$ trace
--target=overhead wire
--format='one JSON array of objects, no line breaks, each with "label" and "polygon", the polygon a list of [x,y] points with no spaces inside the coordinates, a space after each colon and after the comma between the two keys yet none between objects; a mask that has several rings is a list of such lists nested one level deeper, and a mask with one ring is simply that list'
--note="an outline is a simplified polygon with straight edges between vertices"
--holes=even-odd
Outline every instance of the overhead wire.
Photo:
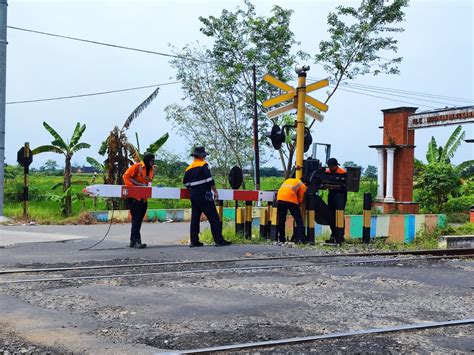
[{"label": "overhead wire", "polygon": [[[464,99],[432,94],[403,90],[367,85],[344,82],[344,85],[348,86],[353,89],[381,94],[413,99],[419,101],[424,101],[446,105],[446,103],[432,100],[419,98],[414,96],[420,96],[429,98],[433,98],[472,103],[474,100]],[[128,50],[169,57],[211,64],[214,62],[206,61],[195,58],[148,50],[102,42],[81,38],[62,35],[13,26],[8,26],[6,28],[38,34],[99,45]],[[28,100],[8,102],[5,104],[20,104],[47,101],[59,100],[83,97],[101,95],[119,92],[135,90],[159,86],[157,85],[151,85],[142,87],[114,90],[103,92],[49,98]],[[410,103],[406,101],[396,100],[388,97],[366,94],[362,92],[346,89],[338,87],[343,91],[399,102]],[[411,102],[410,104],[432,108],[436,107],[422,104],[416,104]],[[159,85],[169,85],[179,83],[179,82],[164,83]],[[316,80],[320,80],[320,78],[307,77]]]},{"label": "overhead wire", "polygon": [[153,88],[180,83],[180,81],[176,81],[174,82],[170,82],[152,85],[143,86],[114,90],[105,91],[101,92],[89,93],[75,95],[56,97],[37,99],[26,100],[18,101],[14,101],[6,102],[7,105],[18,104],[32,103],[39,102],[51,101],[68,99],[77,98],[87,97],[101,95],[130,91],[143,89],[148,88]]},{"label": "overhead wire", "polygon": [[213,62],[190,57],[155,51],[143,49],[121,45],[119,45],[103,42],[81,38],[62,35],[41,31],[29,29],[13,26],[5,26],[8,28],[20,31],[28,32],[38,34],[54,37],[72,40],[82,42],[98,45],[127,50],[145,53],[174,58],[204,63],[208,64],[212,64]]},{"label": "overhead wire", "polygon": [[[474,99],[469,99],[446,96],[428,93],[419,92],[399,89],[390,88],[378,86],[362,84],[351,83],[346,81],[342,81],[343,85],[351,86],[355,88],[358,87],[364,89],[371,89],[383,91],[394,92],[405,94],[413,96],[430,97],[436,99],[444,99],[452,101],[457,101],[469,103],[474,103]],[[315,80],[321,80],[325,78],[308,77],[308,79]]]}]

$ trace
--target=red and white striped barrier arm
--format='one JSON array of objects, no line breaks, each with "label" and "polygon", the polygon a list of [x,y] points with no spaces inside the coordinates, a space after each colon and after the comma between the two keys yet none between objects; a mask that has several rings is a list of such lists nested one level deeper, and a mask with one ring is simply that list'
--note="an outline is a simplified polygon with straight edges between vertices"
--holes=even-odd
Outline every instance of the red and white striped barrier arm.
[{"label": "red and white striped barrier arm", "polygon": [[[130,198],[146,198],[169,199],[189,199],[189,190],[184,188],[160,187],[144,187],[136,186],[130,187],[119,185],[92,185],[86,187],[82,192],[94,197],[107,197]],[[275,195],[275,191],[240,190],[218,189],[219,200],[256,201],[262,201],[273,202]]]}]

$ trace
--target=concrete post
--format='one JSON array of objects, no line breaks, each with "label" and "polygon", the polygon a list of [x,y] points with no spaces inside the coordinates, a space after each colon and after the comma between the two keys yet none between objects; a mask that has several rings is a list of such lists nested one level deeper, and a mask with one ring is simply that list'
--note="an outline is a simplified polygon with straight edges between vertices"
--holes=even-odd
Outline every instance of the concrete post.
[{"label": "concrete post", "polygon": [[394,153],[396,148],[386,148],[387,156],[387,179],[386,192],[385,201],[388,202],[394,202],[395,200],[393,196],[393,192],[394,172]]},{"label": "concrete post", "polygon": [[378,155],[378,164],[377,185],[377,194],[376,199],[379,200],[383,200],[384,196],[384,159],[385,149],[383,148],[376,148]]}]

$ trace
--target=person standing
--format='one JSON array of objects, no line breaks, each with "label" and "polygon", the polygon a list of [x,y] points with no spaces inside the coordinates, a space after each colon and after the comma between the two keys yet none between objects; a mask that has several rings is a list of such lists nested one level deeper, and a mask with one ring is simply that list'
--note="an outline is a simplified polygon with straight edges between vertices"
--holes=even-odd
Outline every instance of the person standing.
[{"label": "person standing", "polygon": [[196,147],[191,155],[195,159],[187,168],[184,175],[183,182],[186,188],[190,190],[190,197],[192,209],[191,215],[190,234],[190,247],[199,247],[204,245],[199,239],[200,227],[200,220],[202,213],[206,216],[211,226],[212,235],[216,246],[224,246],[232,244],[232,243],[223,239],[222,232],[222,222],[220,221],[214,201],[218,199],[218,193],[208,165],[204,158],[207,156],[204,147]]},{"label": "person standing", "polygon": [[[336,212],[337,202],[338,197],[343,199],[343,209],[345,209],[347,198],[347,192],[339,187],[337,186],[328,186],[328,207],[330,211],[331,216],[330,223],[331,232],[331,236],[329,240],[326,241],[329,243],[337,243],[341,244],[337,241],[336,234],[335,216]],[[328,168],[326,169],[326,173],[333,174],[346,174],[346,170],[340,167],[338,162],[336,158],[330,158],[327,162]]]},{"label": "person standing", "polygon": [[[151,186],[151,183],[154,176],[154,154],[150,153],[145,153],[143,157],[143,161],[134,164],[129,167],[123,175],[123,179],[126,186]],[[146,213],[148,205],[146,198],[138,199],[140,198],[128,198],[125,200],[130,211],[132,221],[130,240],[130,248],[136,248],[141,249],[147,247],[146,243],[142,243],[140,231],[143,219]]]},{"label": "person standing", "polygon": [[286,218],[288,210],[289,210],[295,221],[296,225],[294,237],[296,243],[302,243],[305,241],[304,224],[301,212],[300,207],[304,200],[304,195],[307,189],[305,178],[300,179],[290,178],[285,180],[279,189],[277,195],[277,205],[278,227],[278,240],[282,243],[286,241],[285,232]]}]

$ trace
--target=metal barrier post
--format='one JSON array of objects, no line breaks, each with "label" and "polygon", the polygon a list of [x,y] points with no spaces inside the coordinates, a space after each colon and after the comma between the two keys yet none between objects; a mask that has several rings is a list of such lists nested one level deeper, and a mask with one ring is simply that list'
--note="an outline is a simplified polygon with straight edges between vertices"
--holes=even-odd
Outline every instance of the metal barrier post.
[{"label": "metal barrier post", "polygon": [[307,209],[307,221],[306,236],[308,243],[314,245],[315,243],[315,227],[314,229],[315,223],[315,197],[314,193],[307,193],[307,203],[306,201]]},{"label": "metal barrier post", "polygon": [[236,209],[236,221],[235,228],[236,234],[244,235],[244,208],[243,208],[240,207]]},{"label": "metal barrier post", "polygon": [[268,202],[267,207],[267,221],[266,234],[265,238],[267,239],[271,239],[270,234],[272,223],[271,221],[272,219],[273,204],[272,202]]},{"label": "metal barrier post", "polygon": [[341,194],[337,194],[336,201],[335,223],[336,229],[336,234],[335,239],[337,244],[342,244],[344,241],[344,196]]},{"label": "metal barrier post", "polygon": [[245,238],[247,239],[251,239],[252,235],[252,201],[246,201],[245,214]]},{"label": "metal barrier post", "polygon": [[267,239],[267,223],[268,219],[267,210],[263,208],[261,208],[260,211],[260,238],[264,238]]},{"label": "metal barrier post", "polygon": [[222,223],[223,219],[223,201],[221,200],[217,200],[216,203],[216,207],[219,217],[220,222]]},{"label": "metal barrier post", "polygon": [[371,193],[364,193],[363,217],[363,224],[362,239],[363,243],[368,244],[370,243],[370,239],[371,219],[371,210],[372,202]]},{"label": "metal barrier post", "polygon": [[270,239],[273,240],[278,241],[278,228],[277,223],[278,219],[277,214],[277,208],[275,207],[272,208],[271,216]]}]

